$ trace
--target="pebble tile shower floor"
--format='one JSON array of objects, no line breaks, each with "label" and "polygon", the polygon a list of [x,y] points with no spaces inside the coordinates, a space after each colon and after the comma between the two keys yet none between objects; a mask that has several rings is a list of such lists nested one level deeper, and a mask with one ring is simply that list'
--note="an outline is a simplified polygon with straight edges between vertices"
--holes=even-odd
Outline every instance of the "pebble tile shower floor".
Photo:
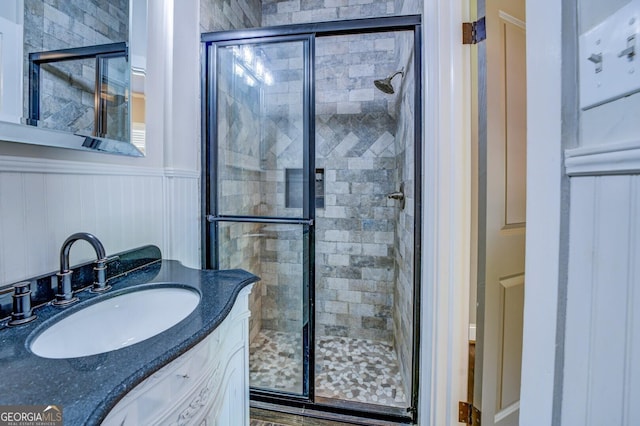
[{"label": "pebble tile shower floor", "polygon": [[[326,336],[317,338],[316,357],[316,394],[322,397],[395,407],[408,407],[395,351],[390,344],[371,340],[341,337]],[[263,330],[255,337],[250,350],[250,382],[253,387],[266,388],[289,392],[300,393],[302,374],[300,339],[298,334]]]}]

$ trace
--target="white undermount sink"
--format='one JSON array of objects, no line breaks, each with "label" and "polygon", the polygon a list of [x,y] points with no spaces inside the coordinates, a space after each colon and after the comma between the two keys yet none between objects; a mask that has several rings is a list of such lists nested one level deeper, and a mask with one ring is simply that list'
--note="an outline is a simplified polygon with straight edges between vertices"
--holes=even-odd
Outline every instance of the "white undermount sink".
[{"label": "white undermount sink", "polygon": [[182,287],[156,287],[131,291],[107,299],[80,310],[51,325],[33,339],[30,348],[33,353],[41,357],[58,359],[79,357],[97,354],[115,350],[135,344],[163,332],[187,317],[196,308],[201,298],[197,291]]}]

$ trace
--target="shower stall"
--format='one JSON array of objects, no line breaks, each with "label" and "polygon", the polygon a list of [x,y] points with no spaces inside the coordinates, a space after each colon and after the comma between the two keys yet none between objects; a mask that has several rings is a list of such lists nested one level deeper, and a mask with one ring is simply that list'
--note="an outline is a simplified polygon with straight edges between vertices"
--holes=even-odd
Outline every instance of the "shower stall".
[{"label": "shower stall", "polygon": [[417,390],[417,330],[418,324],[420,223],[419,219],[420,133],[420,17],[408,16],[277,27],[203,34],[203,147],[204,157],[203,214],[208,220],[203,233],[204,265],[210,268],[243,268],[262,277],[251,294],[250,347],[250,379],[252,400],[403,421],[415,417]]}]

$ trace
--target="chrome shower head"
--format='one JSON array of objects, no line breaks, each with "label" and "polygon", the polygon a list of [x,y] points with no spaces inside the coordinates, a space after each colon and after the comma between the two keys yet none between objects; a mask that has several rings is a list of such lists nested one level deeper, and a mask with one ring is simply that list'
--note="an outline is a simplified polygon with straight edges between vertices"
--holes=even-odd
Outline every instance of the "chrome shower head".
[{"label": "chrome shower head", "polygon": [[394,94],[395,92],[392,83],[391,85],[391,80],[398,74],[404,75],[403,69],[396,72],[387,78],[383,79],[374,80],[374,84],[376,88],[383,92],[387,94]]}]

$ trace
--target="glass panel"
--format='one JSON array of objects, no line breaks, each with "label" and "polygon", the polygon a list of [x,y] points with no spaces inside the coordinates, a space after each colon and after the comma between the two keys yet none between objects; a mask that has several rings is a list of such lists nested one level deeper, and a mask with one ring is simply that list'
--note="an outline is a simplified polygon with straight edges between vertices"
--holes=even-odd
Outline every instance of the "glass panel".
[{"label": "glass panel", "polygon": [[[366,409],[374,411],[396,406],[404,411],[410,404],[413,316],[414,186],[414,113],[413,34],[409,32],[389,32],[375,34],[323,37],[316,40],[316,167],[324,170],[324,209],[316,203],[315,289],[316,293],[316,365],[315,392],[317,397],[377,405]],[[386,196],[395,191],[404,193],[404,204]]]},{"label": "glass panel", "polygon": [[[287,198],[287,170],[303,170],[304,125],[303,91],[304,85],[303,41],[218,47],[217,91],[218,99],[217,135],[218,145],[218,214],[223,215],[286,217],[302,217],[303,211],[300,204],[287,204]],[[292,199],[303,200],[302,185],[294,185],[298,193],[289,195]]]},{"label": "glass panel", "polygon": [[261,277],[261,281],[256,283],[250,297],[250,383],[252,387],[297,394],[303,394],[303,326],[305,325],[304,304],[306,275],[305,270],[308,232],[303,225],[289,225],[254,223],[229,223],[221,222],[219,226],[219,253],[220,269],[241,268]]},{"label": "glass panel", "polygon": [[41,65],[40,94],[40,118],[37,126],[76,133],[77,132],[88,135],[93,135],[95,122],[95,97],[96,63],[95,57],[86,59],[54,62]]},{"label": "glass panel", "polygon": [[129,141],[129,106],[128,99],[129,95],[128,91],[129,85],[129,64],[124,57],[103,58],[103,73],[101,91],[100,95],[102,104],[102,129],[103,137],[125,141]]},{"label": "glass panel", "polygon": [[[88,136],[95,136],[128,142],[130,138],[129,115],[129,65],[125,57],[116,57],[92,58],[45,63],[41,65],[40,93],[40,117],[37,126],[71,132]],[[98,104],[96,106],[96,65],[99,61],[101,70]]]}]

